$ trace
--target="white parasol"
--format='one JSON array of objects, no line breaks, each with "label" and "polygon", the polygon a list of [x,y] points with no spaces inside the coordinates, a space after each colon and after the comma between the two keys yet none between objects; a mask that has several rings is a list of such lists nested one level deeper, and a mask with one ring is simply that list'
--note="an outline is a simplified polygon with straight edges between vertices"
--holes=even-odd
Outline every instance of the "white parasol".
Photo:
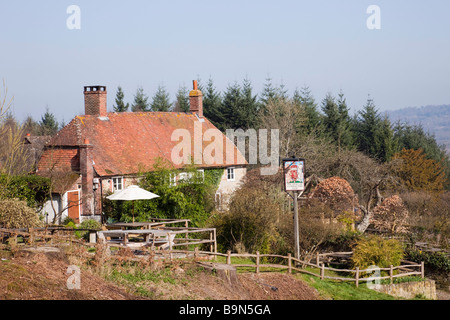
[{"label": "white parasol", "polygon": [[107,199],[112,200],[116,200],[133,201],[133,224],[134,222],[134,201],[137,200],[147,200],[159,197],[159,196],[153,193],[139,187],[139,186],[135,185],[131,185],[125,189],[118,191],[113,194],[106,197]]}]

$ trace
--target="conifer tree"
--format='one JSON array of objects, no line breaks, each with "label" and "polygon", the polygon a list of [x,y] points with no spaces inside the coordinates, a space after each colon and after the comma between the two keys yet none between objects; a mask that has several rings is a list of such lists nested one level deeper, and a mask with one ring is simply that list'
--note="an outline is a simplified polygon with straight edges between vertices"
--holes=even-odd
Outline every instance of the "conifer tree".
[{"label": "conifer tree", "polygon": [[207,83],[205,88],[199,82],[199,88],[203,94],[203,112],[204,116],[214,124],[218,129],[222,130],[224,123],[224,117],[222,113],[222,99],[220,94],[215,88],[213,79],[210,77]]},{"label": "conifer tree", "polygon": [[113,107],[114,112],[124,112],[128,111],[129,107],[129,103],[126,103],[125,105],[124,98],[124,93],[120,85],[118,87],[115,100],[115,104]]},{"label": "conifer tree", "polygon": [[386,116],[384,120],[379,114],[370,96],[369,97],[366,104],[356,117],[354,126],[356,135],[356,143],[359,150],[380,161],[389,161],[393,155],[395,146],[393,136],[393,130],[389,120]]},{"label": "conifer tree", "polygon": [[222,124],[221,129],[223,132],[227,129],[237,129],[242,128],[243,123],[241,115],[242,110],[241,110],[243,99],[240,85],[236,82],[233,84],[228,85],[227,90],[225,91],[222,103],[221,114],[223,115],[224,121]]},{"label": "conifer tree", "polygon": [[40,135],[44,136],[47,135],[52,135],[56,134],[59,129],[59,125],[53,113],[51,113],[47,106],[45,114],[41,117],[41,121],[39,122],[40,128]]},{"label": "conifer tree", "polygon": [[150,111],[150,107],[148,101],[148,97],[144,92],[143,88],[139,87],[134,97],[134,101],[132,105],[132,111],[135,112],[141,112]]},{"label": "conifer tree", "polygon": [[240,128],[245,130],[250,128],[254,128],[258,127],[258,110],[257,95],[253,95],[253,90],[251,82],[247,77],[243,81],[242,89],[241,106],[239,112],[239,118],[240,118],[239,122]]},{"label": "conifer tree", "polygon": [[190,111],[189,92],[186,87],[187,86],[180,86],[178,90],[176,95],[176,99],[174,109],[174,111],[179,112],[188,112]]},{"label": "conifer tree", "polygon": [[161,112],[168,112],[171,107],[170,98],[169,93],[168,93],[163,85],[159,85],[157,90],[155,94],[152,99],[151,106],[150,104],[151,108],[152,111]]},{"label": "conifer tree", "polygon": [[294,103],[304,109],[304,113],[306,118],[304,125],[306,133],[309,134],[313,132],[319,132],[316,134],[320,134],[321,116],[320,112],[317,109],[317,105],[313,96],[312,95],[310,90],[308,86],[304,86],[299,90],[297,89],[294,91],[293,98]]}]

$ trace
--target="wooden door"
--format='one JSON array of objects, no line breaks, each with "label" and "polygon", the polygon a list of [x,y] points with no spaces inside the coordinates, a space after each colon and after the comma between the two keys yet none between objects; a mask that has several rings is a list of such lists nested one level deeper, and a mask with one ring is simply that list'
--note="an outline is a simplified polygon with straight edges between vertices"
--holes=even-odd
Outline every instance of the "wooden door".
[{"label": "wooden door", "polygon": [[68,208],[68,215],[75,223],[79,223],[80,222],[79,207],[79,192],[77,191],[69,191],[71,192],[67,192]]}]

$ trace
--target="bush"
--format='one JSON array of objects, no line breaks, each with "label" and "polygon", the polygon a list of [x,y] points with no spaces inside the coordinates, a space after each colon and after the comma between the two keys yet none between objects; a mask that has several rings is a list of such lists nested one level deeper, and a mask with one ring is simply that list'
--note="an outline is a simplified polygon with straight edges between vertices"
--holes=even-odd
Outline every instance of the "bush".
[{"label": "bush", "polygon": [[[277,227],[282,217],[282,212],[280,204],[264,190],[246,186],[244,186],[237,191],[231,200],[228,212],[218,215],[213,222],[213,226],[217,228],[217,238],[219,249],[223,251],[230,250],[237,252],[254,252],[258,251],[267,254],[277,250],[281,250],[280,246],[283,245]],[[275,250],[274,246],[279,247]]]},{"label": "bush", "polygon": [[386,240],[379,236],[371,235],[356,242],[356,244],[353,249],[352,264],[353,262],[354,267],[358,267],[361,269],[367,269],[369,266],[374,265],[380,268],[386,268],[391,265],[395,266],[399,266],[404,256],[404,252],[402,244],[398,241],[394,239],[390,239]]},{"label": "bush", "polygon": [[[91,219],[90,219],[82,221],[77,228],[78,229],[84,229],[99,230],[101,229],[101,225],[98,221]],[[86,240],[88,240],[89,232],[87,231],[78,231],[74,233],[76,234],[75,235],[80,238],[82,237]]]},{"label": "bush", "polygon": [[14,176],[0,175],[0,185],[2,188],[2,197],[5,198],[22,200],[27,202],[28,206],[40,210],[49,197],[50,183],[50,179],[36,175]]},{"label": "bush", "polygon": [[6,200],[0,201],[0,226],[7,228],[25,228],[36,227],[41,226],[41,222],[36,211],[28,206],[27,205],[26,201],[21,201],[17,199],[12,199],[10,200]]},{"label": "bush", "polygon": [[414,249],[410,249],[406,251],[407,259],[415,262],[419,263],[423,261],[426,267],[431,269],[434,271],[439,272],[450,273],[450,260],[445,253],[441,252],[424,252],[420,250]]}]

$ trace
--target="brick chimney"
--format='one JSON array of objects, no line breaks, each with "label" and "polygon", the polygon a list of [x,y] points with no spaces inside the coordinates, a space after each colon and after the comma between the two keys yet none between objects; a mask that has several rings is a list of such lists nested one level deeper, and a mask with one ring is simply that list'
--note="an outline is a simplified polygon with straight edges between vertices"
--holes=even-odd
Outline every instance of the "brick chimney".
[{"label": "brick chimney", "polygon": [[203,95],[201,91],[198,88],[197,80],[193,80],[193,90],[189,92],[190,106],[190,111],[197,114],[199,117],[203,117],[203,106],[202,99]]},{"label": "brick chimney", "polygon": [[96,115],[100,117],[107,117],[107,95],[106,86],[84,86],[85,110],[85,115]]}]

